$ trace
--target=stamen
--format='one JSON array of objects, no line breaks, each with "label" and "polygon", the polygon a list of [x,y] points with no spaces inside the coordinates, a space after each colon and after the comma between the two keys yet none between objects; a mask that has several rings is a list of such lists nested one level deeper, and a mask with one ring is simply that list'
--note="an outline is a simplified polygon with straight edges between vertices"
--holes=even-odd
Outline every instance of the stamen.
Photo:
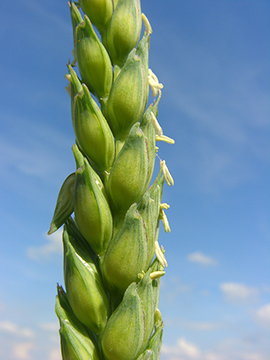
[{"label": "stamen", "polygon": [[152,28],[148,19],[145,14],[142,13],[142,20],[144,24],[145,30],[147,32],[150,34],[152,34],[153,30],[152,32]]},{"label": "stamen", "polygon": [[163,209],[164,209],[168,210],[170,207],[170,205],[166,203],[162,203],[161,205],[160,203],[160,208]]},{"label": "stamen", "polygon": [[152,78],[155,83],[159,83],[158,78],[157,77],[151,69],[148,69],[148,75]]},{"label": "stamen", "polygon": [[174,185],[174,181],[171,175],[165,162],[165,160],[161,160],[160,163],[160,165],[162,169],[164,176],[165,180],[169,186]]},{"label": "stamen", "polygon": [[148,82],[150,86],[153,93],[153,97],[156,97],[158,95],[158,91],[163,88],[163,84],[159,83],[157,76],[153,73],[151,69],[148,69]]},{"label": "stamen", "polygon": [[156,241],[155,244],[155,253],[160,263],[164,268],[168,266],[167,260],[166,259],[161,249],[160,248],[158,241]]},{"label": "stamen", "polygon": [[157,135],[156,136],[156,141],[162,141],[170,144],[174,144],[175,143],[174,139],[173,139],[162,134],[161,135],[159,134]]},{"label": "stamen", "polygon": [[155,271],[151,273],[150,272],[150,276],[151,280],[153,280],[161,277],[165,275],[165,271]]},{"label": "stamen", "polygon": [[168,219],[163,209],[160,209],[160,214],[159,216],[162,221],[164,227],[164,231],[167,233],[172,231],[171,230],[169,224]]},{"label": "stamen", "polygon": [[152,121],[156,134],[161,136],[163,135],[163,131],[156,117],[152,111],[151,112],[150,114]]}]

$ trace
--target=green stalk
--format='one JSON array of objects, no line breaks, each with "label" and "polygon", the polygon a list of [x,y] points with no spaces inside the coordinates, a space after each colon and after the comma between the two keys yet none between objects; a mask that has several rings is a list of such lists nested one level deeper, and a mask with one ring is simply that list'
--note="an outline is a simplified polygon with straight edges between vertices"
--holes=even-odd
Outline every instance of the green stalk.
[{"label": "green stalk", "polygon": [[[164,183],[173,186],[173,179],[164,161],[160,159],[160,170],[156,179],[152,181],[157,148],[156,141],[175,142],[165,135],[157,120],[162,86],[148,64],[151,27],[145,15],[141,13],[140,0],[79,0],[79,3],[69,3],[73,30],[74,60],[68,65],[67,90],[71,99],[71,114],[76,140],[72,148],[77,170],[66,178],[60,190],[49,232],[51,234],[63,225],[64,274],[65,290],[59,286],[56,301],[56,313],[59,319],[62,360],[159,360],[163,329],[162,317],[158,308],[159,300],[160,279],[165,273],[164,269],[168,264],[158,241],[160,221],[166,232],[171,231],[165,211],[170,207],[167,203],[161,203]],[[147,109],[150,85],[154,100]],[[144,26],[144,33],[141,37],[142,22]],[[77,61],[77,73],[74,68]]]}]

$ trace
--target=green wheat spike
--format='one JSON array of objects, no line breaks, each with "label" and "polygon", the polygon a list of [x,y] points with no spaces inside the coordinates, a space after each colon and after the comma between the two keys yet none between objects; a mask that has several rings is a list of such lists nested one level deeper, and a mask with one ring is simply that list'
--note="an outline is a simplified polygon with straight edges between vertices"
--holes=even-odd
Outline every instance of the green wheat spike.
[{"label": "green wheat spike", "polygon": [[[173,185],[173,179],[164,160],[160,160],[160,170],[154,182],[152,178],[158,148],[155,142],[162,141],[173,144],[174,140],[164,135],[158,120],[158,107],[163,86],[149,67],[149,46],[152,29],[147,17],[141,13],[140,0],[80,0],[69,4],[73,31],[74,59],[68,66],[68,84],[66,88],[71,100],[71,115],[75,136],[75,143],[72,147],[76,165],[75,172],[67,177],[60,190],[49,232],[51,234],[64,224],[63,238],[65,290],[58,285],[56,301],[56,314],[59,319],[62,360],[159,360],[163,330],[162,316],[158,308],[159,304],[160,280],[167,265],[164,249],[159,246],[158,240],[160,221],[166,233],[171,230],[165,212],[170,206],[162,202],[163,184]],[[149,95],[149,85],[155,102],[147,107]],[[144,34],[140,35],[143,23]]]}]

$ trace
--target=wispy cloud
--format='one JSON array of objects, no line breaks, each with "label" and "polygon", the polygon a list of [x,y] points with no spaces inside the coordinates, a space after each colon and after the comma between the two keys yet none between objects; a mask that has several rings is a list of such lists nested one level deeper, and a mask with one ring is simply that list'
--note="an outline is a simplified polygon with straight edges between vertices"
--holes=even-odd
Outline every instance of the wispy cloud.
[{"label": "wispy cloud", "polygon": [[179,318],[176,316],[170,316],[172,317],[168,317],[164,318],[164,323],[165,321],[166,326],[171,327],[169,328],[181,329],[181,331],[190,331],[190,329],[193,333],[194,331],[199,332],[212,332],[210,331],[216,332],[223,329],[223,328],[227,327],[227,324],[222,322],[199,321],[184,321]]},{"label": "wispy cloud", "polygon": [[268,327],[270,327],[270,303],[268,303],[261,307],[256,311],[256,315],[255,317],[258,322]]},{"label": "wispy cloud", "polygon": [[14,336],[26,338],[33,338],[34,336],[34,332],[29,328],[25,327],[21,327],[15,323],[7,320],[8,321],[1,321],[0,324],[0,332],[7,334],[10,334]]},{"label": "wispy cloud", "polygon": [[220,288],[224,296],[225,300],[229,302],[240,303],[244,303],[253,302],[257,300],[258,293],[258,289],[257,289],[253,287],[245,286],[247,285],[241,283],[227,282],[228,283],[224,283],[220,284]]},{"label": "wispy cloud", "polygon": [[[59,325],[58,321],[54,321],[56,322],[48,322],[40,323],[38,326],[38,327],[41,331],[41,335],[43,333],[48,339],[53,344],[59,344],[59,335],[58,333],[59,329]],[[58,357],[59,355],[59,347],[58,350]],[[54,351],[55,350],[51,351],[54,352]]]},{"label": "wispy cloud", "polygon": [[161,353],[165,355],[166,359],[175,360],[195,359],[199,359],[201,354],[200,350],[196,345],[192,343],[187,341],[184,337],[178,339],[176,345],[172,346],[167,346],[169,345],[164,344],[161,349]]},{"label": "wispy cloud", "polygon": [[60,353],[60,351],[59,346],[58,348],[54,348],[50,350],[48,356],[48,360],[60,360],[62,359]]},{"label": "wispy cloud", "polygon": [[22,342],[20,343],[15,343],[13,348],[12,351],[14,359],[19,360],[32,360],[33,358],[31,354],[31,352],[34,348],[34,344],[31,342]]},{"label": "wispy cloud", "polygon": [[165,343],[162,345],[161,352],[161,356],[162,360],[268,360],[268,356],[267,351],[262,350],[260,351],[252,351],[248,350],[248,346],[240,340],[236,339],[233,341],[226,341],[219,343],[211,349],[203,349],[193,342],[190,342],[183,337],[178,339],[175,345],[169,345]]},{"label": "wispy cloud", "polygon": [[218,261],[214,258],[210,256],[204,254],[200,252],[195,252],[190,254],[186,257],[188,261],[198,264],[206,266],[214,266],[218,265]]},{"label": "wispy cloud", "polygon": [[32,259],[36,261],[47,261],[51,260],[54,255],[62,254],[62,228],[51,235],[50,236],[46,235],[44,235],[44,236],[47,241],[47,243],[38,247],[34,247],[34,246],[28,248],[26,252],[27,256]]},{"label": "wispy cloud", "polygon": [[195,331],[204,331],[202,332],[209,331],[215,331],[224,327],[226,325],[222,323],[206,322],[183,322],[182,324],[181,322],[181,327]]},{"label": "wispy cloud", "polygon": [[34,329],[29,329],[31,328],[21,326],[12,321],[7,320],[5,321],[0,321],[0,355],[1,359],[18,360],[34,360],[38,359],[55,360],[61,360],[60,351],[60,345],[58,331],[59,327],[57,322],[45,322],[36,325]]},{"label": "wispy cloud", "polygon": [[50,332],[54,332],[57,333],[59,329],[59,325],[57,321],[56,322],[52,322],[44,323],[39,324],[40,329]]}]

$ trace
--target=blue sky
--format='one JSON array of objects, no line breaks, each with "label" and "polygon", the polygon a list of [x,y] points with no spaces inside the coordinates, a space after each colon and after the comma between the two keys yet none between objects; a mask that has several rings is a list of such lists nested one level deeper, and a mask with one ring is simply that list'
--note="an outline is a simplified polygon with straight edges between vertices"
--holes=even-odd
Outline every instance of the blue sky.
[{"label": "blue sky", "polygon": [[[169,266],[162,282],[160,305],[165,324],[161,360],[268,360],[270,356],[270,224],[269,190],[270,140],[270,46],[270,4],[268,0],[182,1],[158,1],[142,0],[142,11],[147,15],[153,28],[150,50],[150,67],[164,85],[159,110],[159,120],[165,134],[175,139],[175,145],[160,144],[159,156],[165,160],[174,178],[175,186],[165,188],[163,200],[171,205],[167,213],[172,230],[170,234],[160,233],[160,244],[164,245]],[[65,177],[75,169],[71,148],[74,138],[70,116],[70,101],[65,89],[66,64],[72,56],[72,34],[67,1],[22,0],[16,3],[6,2],[1,11],[1,50],[0,64],[1,76],[0,185],[1,239],[0,266],[0,358],[7,360],[59,360],[58,322],[54,313],[56,282],[63,283],[62,264],[61,233],[46,236],[59,189]]]}]

